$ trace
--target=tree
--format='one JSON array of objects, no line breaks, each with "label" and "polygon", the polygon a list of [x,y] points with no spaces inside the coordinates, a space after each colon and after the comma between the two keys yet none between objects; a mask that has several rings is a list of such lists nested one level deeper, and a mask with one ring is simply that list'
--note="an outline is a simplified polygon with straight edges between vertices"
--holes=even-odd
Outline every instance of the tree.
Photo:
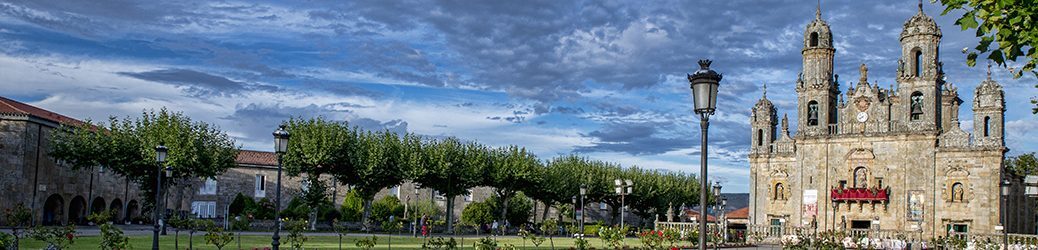
[{"label": "tree", "polygon": [[[945,9],[941,15],[945,15],[954,10],[960,10],[964,11],[963,15],[954,23],[964,30],[976,29],[976,36],[981,40],[973,50],[963,49],[967,56],[967,64],[972,67],[980,55],[987,54],[986,58],[993,61],[1000,66],[1007,67],[1006,61],[1015,61],[1022,56],[1026,58],[1022,60],[1023,65],[1020,71],[1011,70],[1015,78],[1019,78],[1025,72],[1030,72],[1038,78],[1038,73],[1035,69],[1038,64],[1038,54],[1035,49],[1038,45],[1038,3],[1034,0],[1000,0],[996,1],[984,0],[940,0]],[[1031,103],[1036,105],[1031,112],[1038,114],[1038,99],[1032,99]],[[998,45],[992,48],[993,43]]]},{"label": "tree", "polygon": [[[525,148],[520,148],[514,145],[509,147],[496,149],[490,154],[491,160],[484,170],[484,186],[494,187],[495,194],[503,200],[508,201],[522,188],[535,186],[535,169],[540,167],[541,164],[534,154],[527,152]],[[498,208],[500,211],[500,219],[503,221],[508,219],[509,202],[502,202]]]},{"label": "tree", "polygon": [[398,198],[394,196],[386,196],[381,199],[377,201],[372,203],[371,211],[371,215],[374,219],[374,221],[380,224],[391,223],[395,222],[390,220],[390,216],[391,217],[399,218],[403,216],[403,206]]},{"label": "tree", "polygon": [[422,166],[416,173],[415,181],[421,186],[433,189],[447,198],[446,218],[448,231],[453,231],[453,216],[454,198],[459,195],[469,194],[469,189],[478,185],[482,180],[482,169],[487,163],[489,157],[486,148],[474,143],[463,144],[457,138],[449,137],[442,140],[430,142],[429,145],[423,146],[422,155]]},{"label": "tree", "polygon": [[363,199],[359,196],[355,190],[349,190],[345,196],[341,206],[341,216],[343,221],[352,222],[357,222],[361,220],[363,211]]},{"label": "tree", "polygon": [[[172,176],[161,183],[165,186],[173,186],[184,180],[193,180],[199,178],[212,178],[235,166],[238,149],[230,137],[218,129],[202,122],[195,122],[181,113],[169,112],[164,108],[157,112],[147,110],[141,117],[132,120],[128,117],[121,120],[114,117],[110,118],[107,127],[99,123],[66,124],[55,131],[51,144],[51,156],[65,163],[73,169],[87,169],[103,165],[112,172],[137,184],[145,197],[155,197],[156,176],[160,172],[155,159],[155,146],[164,145],[169,149],[165,164],[173,169]],[[146,205],[153,206],[151,199],[143,199]]]},{"label": "tree", "polygon": [[1038,174],[1038,158],[1033,151],[1032,153],[1024,154],[1017,156],[1008,158],[1006,161],[1006,167],[1011,175],[1019,177]]},{"label": "tree", "polygon": [[[414,162],[410,158],[415,154],[406,153],[406,148],[400,136],[388,130],[374,133],[370,132],[362,132],[357,128],[356,136],[351,158],[354,169],[351,175],[343,175],[337,176],[341,182],[350,184],[364,201],[364,211],[362,219],[365,230],[370,230],[369,219],[371,212],[371,207],[374,197],[380,190],[398,185],[406,178]],[[414,135],[404,135],[409,137]]]}]

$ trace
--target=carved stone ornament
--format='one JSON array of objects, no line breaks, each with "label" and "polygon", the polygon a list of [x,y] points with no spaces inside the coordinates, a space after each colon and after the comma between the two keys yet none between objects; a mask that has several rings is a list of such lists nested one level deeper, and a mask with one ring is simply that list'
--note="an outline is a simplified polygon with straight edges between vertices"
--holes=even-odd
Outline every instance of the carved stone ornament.
[{"label": "carved stone ornament", "polygon": [[869,107],[871,103],[871,102],[867,97],[861,96],[863,97],[856,98],[855,103],[857,109],[862,112],[866,111]]}]

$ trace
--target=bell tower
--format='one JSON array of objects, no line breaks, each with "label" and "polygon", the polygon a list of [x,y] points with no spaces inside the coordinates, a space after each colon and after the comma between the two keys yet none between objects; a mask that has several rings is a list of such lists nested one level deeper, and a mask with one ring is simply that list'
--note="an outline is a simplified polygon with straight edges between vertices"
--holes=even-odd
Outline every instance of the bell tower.
[{"label": "bell tower", "polygon": [[821,18],[820,5],[816,10],[815,19],[807,25],[804,33],[802,54],[803,68],[797,80],[796,89],[798,96],[798,123],[797,132],[798,136],[813,136],[826,135],[830,133],[829,125],[835,126],[837,119],[836,115],[837,99],[840,93],[833,72],[833,62],[835,50],[833,46],[833,40],[829,25]]},{"label": "bell tower", "polygon": [[897,76],[899,101],[892,110],[892,119],[901,121],[905,128],[914,131],[929,131],[940,130],[941,104],[941,91],[944,73],[939,58],[939,46],[942,35],[940,30],[935,21],[923,12],[923,5],[920,1],[918,13],[906,21],[900,36],[902,55],[899,60]]},{"label": "bell tower", "polygon": [[973,103],[974,123],[974,127],[973,136],[975,145],[983,147],[1002,147],[1005,145],[1004,136],[1004,117],[1005,107],[1004,92],[1002,86],[991,78],[991,66],[989,63],[987,79],[980,84],[976,89]]},{"label": "bell tower", "polygon": [[751,117],[751,154],[767,154],[772,152],[772,144],[776,139],[777,111],[771,101],[766,98],[767,88],[765,84],[763,90],[763,94],[761,98],[755,105],[752,110]]}]

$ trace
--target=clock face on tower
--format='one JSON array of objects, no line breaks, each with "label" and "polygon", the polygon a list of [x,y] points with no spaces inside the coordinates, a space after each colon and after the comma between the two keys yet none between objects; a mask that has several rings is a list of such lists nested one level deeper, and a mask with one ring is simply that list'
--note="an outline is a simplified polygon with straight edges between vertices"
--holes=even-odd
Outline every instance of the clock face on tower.
[{"label": "clock face on tower", "polygon": [[856,117],[858,122],[862,122],[863,123],[867,121],[868,119],[868,114],[865,112],[859,112]]}]

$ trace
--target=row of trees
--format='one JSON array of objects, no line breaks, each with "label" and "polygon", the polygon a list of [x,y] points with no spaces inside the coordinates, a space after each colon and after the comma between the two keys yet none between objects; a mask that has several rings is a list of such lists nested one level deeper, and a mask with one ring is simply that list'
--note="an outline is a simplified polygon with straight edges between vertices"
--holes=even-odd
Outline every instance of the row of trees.
[{"label": "row of trees", "polygon": [[[340,121],[312,118],[308,119],[291,119],[284,122],[292,137],[283,161],[287,175],[304,178],[308,188],[298,197],[304,208],[319,208],[328,204],[329,180],[349,187],[363,202],[362,221],[368,226],[373,200],[377,192],[409,180],[424,188],[432,189],[447,198],[447,218],[453,218],[454,197],[467,194],[474,187],[492,187],[497,198],[508,201],[520,193],[546,205],[561,207],[578,195],[581,186],[587,187],[587,202],[603,202],[609,204],[615,217],[621,200],[613,191],[613,179],[632,179],[636,186],[626,201],[633,212],[641,216],[663,215],[671,205],[696,202],[699,188],[694,176],[633,167],[623,168],[617,164],[570,155],[543,160],[519,146],[491,147],[450,137],[435,139],[386,131],[367,131]],[[170,149],[165,164],[173,168],[171,177],[163,181],[162,185],[169,186],[200,178],[214,178],[233,166],[238,150],[233,141],[223,132],[205,123],[193,121],[182,114],[164,110],[147,112],[137,119],[110,119],[108,124],[92,123],[72,124],[54,131],[51,155],[74,169],[85,169],[103,166],[139,185],[146,197],[153,197],[157,170],[154,147],[163,144]],[[510,201],[495,207],[497,216],[503,221],[507,217]],[[447,219],[448,230],[453,228],[453,220]],[[316,221],[315,211],[310,213],[311,221]],[[146,206],[151,206],[151,199],[144,199]]]},{"label": "row of trees", "polygon": [[[620,198],[613,190],[613,179],[631,179],[637,186],[626,201],[634,213],[641,216],[664,215],[671,206],[683,203],[693,204],[698,198],[698,187],[695,177],[687,174],[640,169],[636,167],[624,168],[617,164],[571,155],[557,157],[549,160],[541,160],[524,148],[516,146],[490,147],[474,142],[465,142],[453,137],[425,139],[413,134],[400,135],[387,131],[372,132],[349,126],[346,122],[329,121],[322,118],[292,119],[286,122],[286,128],[292,136],[289,148],[284,157],[287,174],[294,176],[303,176],[310,184],[303,197],[316,205],[327,197],[324,189],[312,188],[326,176],[342,185],[348,185],[364,200],[362,221],[367,225],[371,214],[371,204],[378,191],[398,185],[409,179],[423,188],[429,188],[446,197],[446,218],[453,218],[454,197],[468,194],[473,187],[492,187],[495,196],[502,200],[509,200],[520,193],[549,206],[562,206],[570,203],[572,197],[578,197],[581,185],[587,188],[586,202],[607,202],[613,209],[614,218],[619,213],[614,209],[620,207]],[[505,202],[495,208],[498,219],[506,221],[510,202]],[[453,219],[447,219],[447,229],[452,231]]]}]

